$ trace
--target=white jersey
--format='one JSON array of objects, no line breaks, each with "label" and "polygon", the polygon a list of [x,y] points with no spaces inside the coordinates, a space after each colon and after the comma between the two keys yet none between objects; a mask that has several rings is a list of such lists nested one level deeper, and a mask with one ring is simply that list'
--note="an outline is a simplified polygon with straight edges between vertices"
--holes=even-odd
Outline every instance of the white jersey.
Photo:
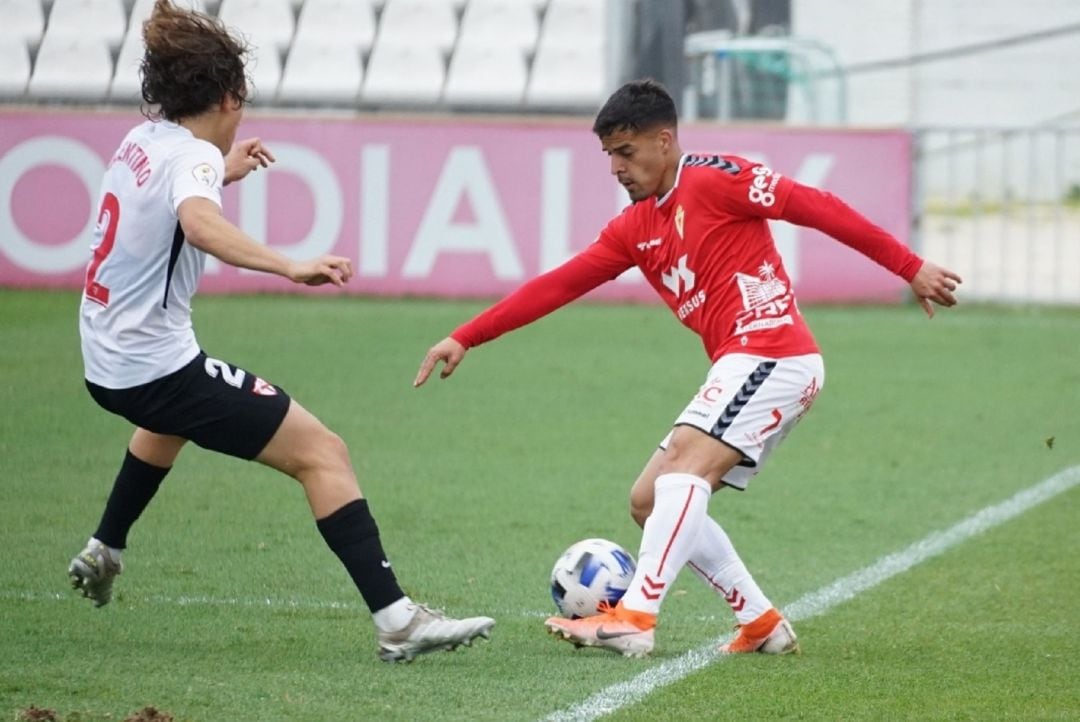
[{"label": "white jersey", "polygon": [[177,219],[177,208],[187,197],[205,197],[220,206],[225,162],[217,146],[194,137],[189,130],[174,123],[146,121],[129,132],[108,165],[100,195],[90,261],[80,310],[80,328],[86,380],[109,389],[129,388],[161,378],[185,366],[199,351],[191,322],[191,300],[203,271],[206,254],[186,243]]}]

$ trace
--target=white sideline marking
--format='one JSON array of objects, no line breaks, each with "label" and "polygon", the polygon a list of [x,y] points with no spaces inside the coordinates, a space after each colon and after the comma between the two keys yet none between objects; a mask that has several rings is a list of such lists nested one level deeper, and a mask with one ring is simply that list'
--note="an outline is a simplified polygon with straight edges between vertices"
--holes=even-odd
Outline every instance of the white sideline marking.
[{"label": "white sideline marking", "polygon": [[[1012,519],[1080,483],[1080,465],[1064,470],[1000,503],[984,508],[944,531],[932,533],[902,550],[883,557],[873,564],[805,595],[783,608],[784,614],[791,622],[814,617],[978,534]],[[657,689],[676,682],[724,657],[715,650],[734,635],[728,634],[645,671],[631,679],[611,686],[570,707],[554,712],[544,722],[590,721],[615,712],[643,699]]]},{"label": "white sideline marking", "polygon": [[[161,595],[138,596],[126,593],[115,598],[110,606],[118,606],[142,604],[174,606],[209,606],[278,609],[341,610],[368,613],[360,596],[351,602],[310,599],[297,599],[266,597],[218,597],[202,595],[169,596]],[[16,600],[26,602],[52,601],[65,602],[81,599],[79,592],[74,590],[64,593],[48,591],[20,591],[0,590],[0,599]],[[513,616],[533,617],[542,619],[550,616],[550,611],[534,610],[502,610],[492,609],[480,610],[470,609],[468,613],[491,615],[506,617]]]},{"label": "white sideline marking", "polygon": [[[251,598],[237,598],[202,596],[181,596],[175,597],[160,595],[140,596],[124,595],[113,602],[119,606],[126,604],[157,604],[173,606],[222,606],[309,609],[329,609],[340,610],[363,609],[362,603],[358,601],[353,603],[307,599]],[[0,598],[11,599],[22,601],[67,601],[79,598],[79,593],[73,590],[67,593],[22,591],[18,592],[5,591],[0,594]]]}]

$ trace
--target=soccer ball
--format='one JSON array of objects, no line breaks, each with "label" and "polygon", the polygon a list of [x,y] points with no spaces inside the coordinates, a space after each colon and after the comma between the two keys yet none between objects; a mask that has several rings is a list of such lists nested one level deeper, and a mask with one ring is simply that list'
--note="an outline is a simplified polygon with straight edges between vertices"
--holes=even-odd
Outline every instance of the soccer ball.
[{"label": "soccer ball", "polygon": [[602,600],[613,606],[623,596],[631,582],[636,568],[635,560],[625,549],[613,542],[604,539],[590,538],[578,542],[569,547],[557,560],[551,574],[550,584],[552,597],[562,616],[573,619],[595,615]]}]

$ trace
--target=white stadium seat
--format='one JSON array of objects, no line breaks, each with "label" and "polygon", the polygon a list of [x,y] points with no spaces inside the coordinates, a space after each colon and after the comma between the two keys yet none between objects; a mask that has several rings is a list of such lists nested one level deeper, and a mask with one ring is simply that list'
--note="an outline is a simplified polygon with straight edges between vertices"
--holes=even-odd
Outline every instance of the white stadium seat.
[{"label": "white stadium seat", "polygon": [[8,99],[21,97],[25,94],[31,71],[31,66],[29,52],[24,39],[20,37],[0,35],[0,98]]},{"label": "white stadium seat", "polygon": [[44,31],[45,21],[41,0],[0,0],[0,38],[17,38],[29,44],[36,44],[40,41]]},{"label": "white stadium seat", "polygon": [[130,29],[120,50],[109,92],[110,99],[120,101],[127,101],[135,103],[141,102],[141,81],[139,70],[145,51],[141,33],[141,24]]},{"label": "white stadium seat", "polygon": [[113,63],[108,45],[105,40],[60,34],[54,35],[47,31],[40,47],[28,89],[29,96],[37,98],[67,98],[83,100],[101,100],[106,97],[113,72]]},{"label": "white stadium seat", "polygon": [[458,47],[469,45],[489,46],[497,44],[508,45],[530,52],[535,48],[539,34],[539,19],[535,8],[531,3],[520,0],[472,0],[466,7],[462,17]]},{"label": "white stadium seat", "polygon": [[48,19],[46,35],[74,35],[87,40],[100,39],[106,41],[111,48],[119,47],[125,34],[127,26],[126,12],[121,0],[54,0]]},{"label": "white stadium seat", "polygon": [[569,45],[558,42],[546,42],[542,39],[533,62],[531,75],[526,90],[526,104],[530,106],[594,109],[599,107],[606,91],[606,56],[604,46],[597,42]]},{"label": "white stadium seat", "polygon": [[313,43],[297,40],[293,45],[286,62],[278,94],[278,101],[293,103],[314,103],[353,104],[358,98],[363,76],[359,49],[355,45],[332,42],[324,43]]},{"label": "white stadium seat", "polygon": [[441,96],[445,79],[445,70],[442,52],[434,46],[386,43],[377,41],[368,62],[365,81],[361,96],[365,102],[379,104],[432,104],[438,102]]},{"label": "white stadium seat", "polygon": [[437,48],[444,53],[448,52],[453,48],[457,34],[457,18],[455,8],[446,0],[388,0],[380,18],[377,42],[398,45],[411,45]]},{"label": "white stadium seat", "polygon": [[[459,13],[470,0],[407,0],[411,3],[418,4],[430,7],[433,6],[449,6],[455,13]],[[384,8],[397,0],[372,0],[373,4]]]},{"label": "white stadium seat", "polygon": [[249,80],[248,99],[254,102],[269,105],[275,100],[282,73],[282,61],[280,53],[275,47],[252,44],[246,62],[246,70]]},{"label": "white stadium seat", "polygon": [[305,0],[298,20],[296,34],[293,41],[294,45],[301,42],[311,44],[332,42],[338,44],[351,44],[365,52],[369,51],[373,44],[376,32],[376,21],[374,9],[369,0]]},{"label": "white stadium seat", "polygon": [[479,105],[512,106],[519,105],[523,99],[528,72],[523,52],[514,46],[496,45],[484,47],[478,45],[458,46],[451,60],[443,98],[446,103],[453,106]]},{"label": "white stadium seat", "polygon": [[555,107],[584,109],[597,107],[602,101],[607,88],[606,26],[603,3],[592,0],[549,0],[541,28],[541,32],[525,97],[527,106]]},{"label": "white stadium seat", "polygon": [[260,53],[268,49],[270,45],[279,50],[286,50],[291,42],[295,28],[293,9],[288,0],[222,0],[218,15],[219,19],[232,31],[238,32],[252,45],[265,46],[260,48]]},{"label": "white stadium seat", "polygon": [[550,0],[544,16],[542,35],[549,43],[567,45],[577,45],[581,43],[596,43],[598,38],[602,43],[607,27],[605,16],[605,3],[597,0]]}]

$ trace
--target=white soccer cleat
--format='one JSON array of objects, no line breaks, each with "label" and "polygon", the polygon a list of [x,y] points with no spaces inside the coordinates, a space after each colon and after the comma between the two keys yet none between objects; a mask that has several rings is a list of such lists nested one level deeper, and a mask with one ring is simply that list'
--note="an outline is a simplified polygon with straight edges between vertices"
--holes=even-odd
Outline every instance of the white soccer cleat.
[{"label": "white soccer cleat", "polygon": [[71,561],[68,572],[73,588],[81,591],[84,597],[91,599],[96,607],[105,606],[111,599],[114,578],[121,573],[123,567],[119,553],[113,553],[105,544],[92,537],[84,550]]},{"label": "white soccer cleat", "polygon": [[470,646],[477,637],[488,639],[495,620],[489,617],[477,617],[458,619],[446,617],[440,610],[433,610],[417,603],[416,612],[408,625],[397,632],[378,632],[379,659],[387,662],[410,661],[417,655],[443,650],[454,651],[459,645]]}]

